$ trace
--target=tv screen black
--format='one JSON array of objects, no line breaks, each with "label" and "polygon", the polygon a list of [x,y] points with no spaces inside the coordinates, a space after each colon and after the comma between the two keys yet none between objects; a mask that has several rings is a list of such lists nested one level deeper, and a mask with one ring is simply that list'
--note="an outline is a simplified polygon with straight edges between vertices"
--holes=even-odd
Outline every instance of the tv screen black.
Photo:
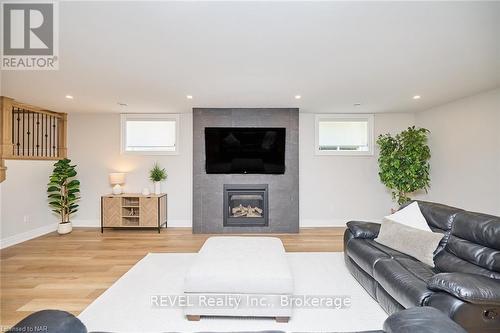
[{"label": "tv screen black", "polygon": [[285,171],[285,148],[286,128],[252,128],[230,127],[206,127],[205,132],[206,172],[209,174],[283,174]]}]

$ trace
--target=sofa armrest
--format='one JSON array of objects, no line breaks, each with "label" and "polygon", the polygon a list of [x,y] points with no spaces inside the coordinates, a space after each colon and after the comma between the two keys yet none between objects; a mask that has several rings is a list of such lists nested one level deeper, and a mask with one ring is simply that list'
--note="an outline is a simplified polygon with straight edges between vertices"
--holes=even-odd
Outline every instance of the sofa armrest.
[{"label": "sofa armrest", "polygon": [[500,305],[500,280],[495,279],[475,274],[463,273],[438,273],[428,280],[427,285],[429,289],[434,290],[444,291],[463,301],[475,304],[483,304]]},{"label": "sofa armrest", "polygon": [[85,326],[80,320],[70,313],[64,311],[54,310],[43,310],[31,314],[12,327],[7,333],[24,332],[36,332],[38,327],[40,332],[61,333],[87,333],[87,330]]},{"label": "sofa armrest", "polygon": [[380,228],[380,224],[376,223],[369,222],[355,221],[349,221],[346,225],[351,233],[352,233],[354,238],[375,239],[378,235]]},{"label": "sofa armrest", "polygon": [[414,332],[423,333],[433,333],[437,332],[442,333],[467,333],[464,329],[448,317],[443,312],[431,307],[416,307],[404,310],[395,313],[388,317],[384,323],[384,332],[389,333],[410,333]]}]

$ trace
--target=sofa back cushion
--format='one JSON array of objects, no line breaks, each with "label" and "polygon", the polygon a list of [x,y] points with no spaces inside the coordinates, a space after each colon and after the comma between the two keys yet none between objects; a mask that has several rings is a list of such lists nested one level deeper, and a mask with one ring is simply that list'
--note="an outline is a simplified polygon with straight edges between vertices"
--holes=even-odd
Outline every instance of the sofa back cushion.
[{"label": "sofa back cushion", "polygon": [[[422,201],[418,200],[417,202],[420,210],[426,221],[429,226],[433,232],[438,232],[443,234],[444,236],[434,254],[438,254],[443,250],[447,243],[450,235],[452,226],[455,218],[458,213],[464,210],[457,208],[437,203]],[[412,201],[400,207],[403,208],[415,201]]]},{"label": "sofa back cushion", "polygon": [[457,214],[452,230],[452,234],[455,236],[471,242],[479,244],[492,249],[500,250],[500,217],[484,214],[464,211]]},{"label": "sofa back cushion", "polygon": [[444,251],[436,256],[435,261],[436,266],[440,271],[447,272],[458,272],[479,274],[493,278],[500,279],[500,217],[485,214],[462,211],[457,213],[454,219],[450,237],[446,243]]},{"label": "sofa back cushion", "polygon": [[435,229],[439,229],[446,232],[451,230],[453,223],[455,218],[458,213],[464,210],[457,208],[437,203],[422,201],[417,201],[419,205],[420,210],[425,218],[428,224],[434,231],[438,231]]}]

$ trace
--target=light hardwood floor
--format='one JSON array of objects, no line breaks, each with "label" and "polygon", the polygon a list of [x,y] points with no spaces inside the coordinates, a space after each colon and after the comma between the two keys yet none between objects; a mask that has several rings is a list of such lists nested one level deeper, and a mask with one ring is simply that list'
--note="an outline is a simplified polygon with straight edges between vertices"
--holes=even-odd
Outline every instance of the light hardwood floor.
[{"label": "light hardwood floor", "polygon": [[[98,228],[76,228],[71,234],[63,236],[53,233],[10,247],[0,251],[1,282],[0,333],[4,328],[12,325],[32,312],[44,309],[61,309],[78,314],[149,252],[197,252],[209,235],[193,235],[190,228],[174,228],[162,229],[161,234],[147,230],[106,230],[103,235]],[[342,237],[345,228],[304,228],[297,234],[274,234],[282,240],[287,251],[292,252],[319,252],[343,250]]]}]

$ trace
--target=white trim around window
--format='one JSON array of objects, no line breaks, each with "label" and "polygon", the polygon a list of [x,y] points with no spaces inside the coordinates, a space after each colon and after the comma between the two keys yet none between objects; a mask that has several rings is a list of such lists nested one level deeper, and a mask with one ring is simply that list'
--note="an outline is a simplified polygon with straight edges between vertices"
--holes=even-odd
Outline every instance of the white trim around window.
[{"label": "white trim around window", "polygon": [[[332,155],[355,156],[371,156],[374,152],[374,114],[315,114],[315,145],[314,150],[316,155]],[[347,130],[351,124],[359,133],[353,132],[353,138],[348,138],[350,133],[341,133],[340,138],[333,133],[319,133],[329,127],[334,131],[336,122],[343,131]],[[333,142],[331,148],[324,142],[329,140]],[[345,142],[346,140],[352,142]]]},{"label": "white trim around window", "polygon": [[[179,155],[179,132],[180,114],[121,114],[121,154],[151,155]],[[131,133],[127,133],[127,129],[134,132],[134,138]],[[151,122],[150,127],[148,129],[148,122]],[[152,132],[154,135],[148,137]]]}]

